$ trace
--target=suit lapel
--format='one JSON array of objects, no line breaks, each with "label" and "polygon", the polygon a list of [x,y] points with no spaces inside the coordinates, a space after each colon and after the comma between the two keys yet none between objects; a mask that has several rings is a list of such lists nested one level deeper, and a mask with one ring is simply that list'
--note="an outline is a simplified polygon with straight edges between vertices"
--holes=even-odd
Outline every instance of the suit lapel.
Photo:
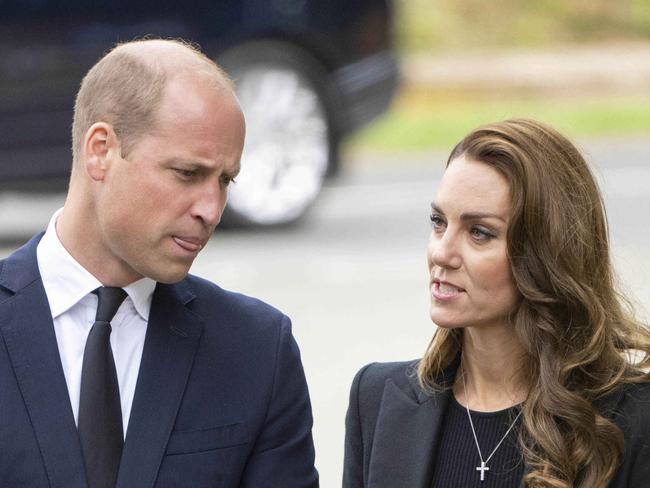
[{"label": "suit lapel", "polygon": [[368,484],[369,488],[429,488],[431,480],[433,460],[441,429],[441,425],[448,401],[448,392],[427,396],[417,387],[418,394],[416,399],[402,391],[390,378],[386,383],[377,422],[370,463]]},{"label": "suit lapel", "polygon": [[57,345],[50,309],[40,276],[36,259],[36,248],[42,233],[6,259],[0,278],[0,285],[14,292],[13,296],[0,303],[0,328],[17,381],[34,430],[52,488],[86,487],[82,454]]},{"label": "suit lapel", "polygon": [[185,282],[175,285],[158,284],[154,293],[134,399],[119,473],[117,487],[153,487],[183,395],[203,328],[202,320],[185,306],[195,297]]}]

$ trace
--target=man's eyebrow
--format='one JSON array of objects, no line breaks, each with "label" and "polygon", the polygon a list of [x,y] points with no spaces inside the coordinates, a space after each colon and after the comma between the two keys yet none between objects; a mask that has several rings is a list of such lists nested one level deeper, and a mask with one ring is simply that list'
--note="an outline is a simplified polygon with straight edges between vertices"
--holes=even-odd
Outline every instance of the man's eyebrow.
[{"label": "man's eyebrow", "polygon": [[[179,165],[201,171],[203,170],[207,171],[211,169],[211,166],[205,164],[199,161],[188,159],[172,157],[163,161],[162,165],[169,166]],[[241,167],[240,163],[238,163],[232,170],[224,169],[223,173],[229,175],[236,176],[240,171]]]},{"label": "man's eyebrow", "polygon": [[[465,221],[478,220],[486,218],[490,218],[497,219],[505,223],[506,219],[500,215],[494,213],[488,212],[465,212],[460,215],[460,220]],[[442,215],[445,215],[444,211],[434,202],[432,202],[431,205],[432,210]]]},{"label": "man's eyebrow", "polygon": [[197,161],[175,157],[171,157],[163,161],[163,165],[169,166],[178,164],[186,166],[195,167],[199,168],[200,167],[205,167],[205,165]]}]

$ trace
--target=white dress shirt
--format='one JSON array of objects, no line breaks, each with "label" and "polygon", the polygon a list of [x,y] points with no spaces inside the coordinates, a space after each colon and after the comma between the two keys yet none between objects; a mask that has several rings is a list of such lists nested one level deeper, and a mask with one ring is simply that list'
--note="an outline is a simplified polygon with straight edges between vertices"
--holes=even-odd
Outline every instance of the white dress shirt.
[{"label": "white dress shirt", "polygon": [[[78,263],[63,246],[56,233],[55,223],[61,209],[52,216],[46,232],[37,247],[37,262],[51,311],[59,353],[62,364],[75,421],[78,422],[81,377],[84,351],[87,338],[94,321],[97,308],[97,296],[91,292],[102,285],[95,277]],[[124,435],[127,430],[144,344],[152,297],[156,282],[148,278],[143,278],[123,288],[128,295],[111,321],[112,331],[110,338],[119,385]]]}]

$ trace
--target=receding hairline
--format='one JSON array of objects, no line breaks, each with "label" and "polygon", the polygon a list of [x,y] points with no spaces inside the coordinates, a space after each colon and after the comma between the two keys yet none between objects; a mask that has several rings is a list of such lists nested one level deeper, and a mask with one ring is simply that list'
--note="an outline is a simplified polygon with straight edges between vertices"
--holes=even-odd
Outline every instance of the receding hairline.
[{"label": "receding hairline", "polygon": [[73,174],[77,166],[78,154],[87,131],[96,122],[108,122],[113,126],[126,154],[143,135],[155,128],[157,121],[157,113],[169,83],[179,79],[200,80],[201,84],[207,83],[238,104],[234,84],[221,68],[194,45],[181,40],[143,39],[118,44],[105,54],[89,71],[84,78],[76,97],[72,130]]},{"label": "receding hairline", "polygon": [[168,80],[177,76],[184,76],[188,67],[197,74],[204,73],[218,82],[221,86],[234,94],[234,84],[225,72],[213,61],[200,51],[198,47],[184,41],[178,40],[156,39],[144,39],[122,43],[115,46],[105,57],[123,54],[134,58],[153,69],[162,69],[167,76]]}]

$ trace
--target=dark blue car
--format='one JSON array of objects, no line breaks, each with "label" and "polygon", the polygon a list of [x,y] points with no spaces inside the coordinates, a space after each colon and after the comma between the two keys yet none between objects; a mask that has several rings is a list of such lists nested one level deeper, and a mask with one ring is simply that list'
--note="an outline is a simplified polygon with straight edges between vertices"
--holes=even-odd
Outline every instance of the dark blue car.
[{"label": "dark blue car", "polygon": [[340,140],[386,110],[397,85],[397,66],[391,50],[392,10],[389,0],[224,0],[220,1],[124,0],[96,1],[68,0],[0,0],[0,189],[64,190],[70,167],[70,131],[74,97],[83,75],[113,43],[145,36],[186,39],[199,44],[204,52],[218,61],[234,79],[247,122],[247,137],[241,174],[231,193],[226,219],[233,223],[272,225],[290,222],[300,217],[317,196],[324,179],[336,171]]}]

